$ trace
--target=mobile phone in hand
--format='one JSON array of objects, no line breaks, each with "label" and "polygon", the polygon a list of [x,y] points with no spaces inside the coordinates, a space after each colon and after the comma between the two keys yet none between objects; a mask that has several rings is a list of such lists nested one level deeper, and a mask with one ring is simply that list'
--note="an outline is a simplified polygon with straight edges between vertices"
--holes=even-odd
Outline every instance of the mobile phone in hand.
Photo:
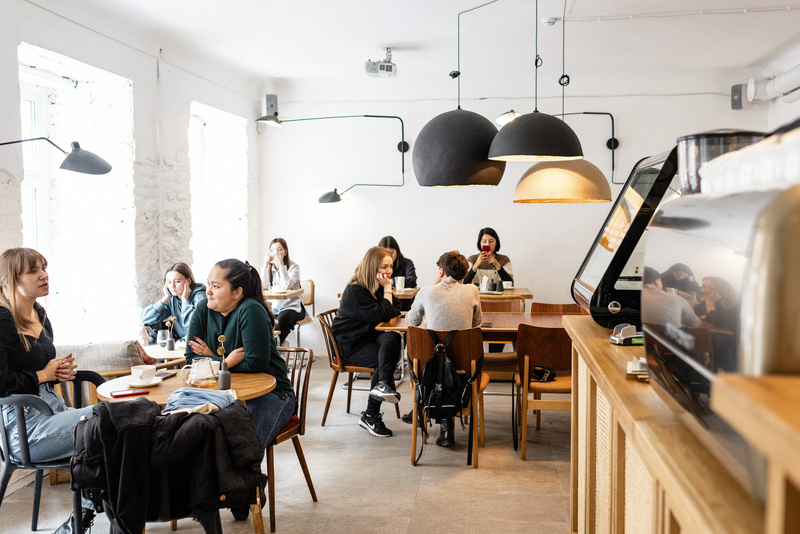
[{"label": "mobile phone in hand", "polygon": [[490,246],[488,245],[483,245],[481,250],[484,252],[490,252]]}]

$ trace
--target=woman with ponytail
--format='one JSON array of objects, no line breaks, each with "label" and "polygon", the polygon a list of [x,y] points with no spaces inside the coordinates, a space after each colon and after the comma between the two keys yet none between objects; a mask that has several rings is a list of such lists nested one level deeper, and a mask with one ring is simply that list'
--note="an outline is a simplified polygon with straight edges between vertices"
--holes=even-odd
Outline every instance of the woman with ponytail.
[{"label": "woman with ponytail", "polygon": [[[235,259],[229,259],[218,262],[208,275],[206,292],[209,299],[198,302],[189,326],[186,354],[187,364],[196,356],[207,356],[218,361],[224,360],[231,373],[270,373],[277,381],[275,389],[270,393],[247,401],[246,405],[253,418],[253,423],[263,450],[269,445],[278,433],[290,420],[296,409],[296,400],[289,380],[287,367],[284,360],[278,353],[273,334],[274,317],[263,299],[261,280],[258,270],[246,263]],[[237,520],[247,519],[248,508],[232,511]],[[224,357],[217,354],[220,347],[224,347]]]}]

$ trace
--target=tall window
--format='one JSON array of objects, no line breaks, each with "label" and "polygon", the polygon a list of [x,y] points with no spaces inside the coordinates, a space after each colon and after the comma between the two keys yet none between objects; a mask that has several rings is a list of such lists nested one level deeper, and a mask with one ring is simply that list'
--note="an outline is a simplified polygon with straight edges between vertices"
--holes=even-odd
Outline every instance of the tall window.
[{"label": "tall window", "polygon": [[133,111],[131,81],[49,51],[23,43],[19,48],[22,138],[45,136],[67,151],[73,141],[106,159],[114,167],[110,174],[94,176],[59,170],[63,155],[43,141],[24,144],[23,217],[23,243],[36,248],[48,258],[51,291],[44,304],[53,323],[57,344],[130,339],[138,333],[138,308],[136,301],[133,182]]},{"label": "tall window", "polygon": [[247,254],[247,154],[246,119],[222,111],[194,101],[191,106],[191,117],[189,131],[189,144],[192,235],[190,242],[194,260],[193,271],[199,280],[203,280],[215,262],[228,258],[245,259]]}]

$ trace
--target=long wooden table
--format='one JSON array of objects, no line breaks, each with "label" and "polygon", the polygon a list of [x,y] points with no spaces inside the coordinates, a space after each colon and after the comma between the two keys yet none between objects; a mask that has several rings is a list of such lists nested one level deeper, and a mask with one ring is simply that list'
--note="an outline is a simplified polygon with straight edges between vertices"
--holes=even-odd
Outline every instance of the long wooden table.
[{"label": "long wooden table", "polygon": [[[558,328],[562,327],[562,314],[533,314],[529,312],[484,312],[481,330],[485,341],[515,341],[519,325],[523,323],[538,326]],[[405,333],[407,329],[405,317],[398,316],[387,322],[380,323],[375,329],[381,331],[393,331]]]},{"label": "long wooden table", "polygon": [[[119,397],[115,398],[111,396],[111,392],[131,389],[129,385],[130,375],[105,382],[97,388],[98,399],[113,402],[119,402],[143,397],[157,403],[161,406],[165,406],[170,395],[179,388],[189,386],[178,375],[162,380],[158,385],[146,388],[140,388],[149,390],[147,395]],[[237,398],[244,401],[265,395],[276,388],[276,380],[272,375],[265,373],[235,373],[231,372],[231,389],[235,391]]]},{"label": "long wooden table", "polygon": [[282,291],[275,291],[268,289],[262,289],[265,300],[283,300],[304,294],[304,290],[302,289],[297,289]]},{"label": "long wooden table", "polygon": [[502,293],[480,293],[480,300],[493,300],[506,299],[510,296],[520,296],[527,300],[533,300],[533,295],[530,289],[522,287],[515,287],[511,288],[505,289]]}]

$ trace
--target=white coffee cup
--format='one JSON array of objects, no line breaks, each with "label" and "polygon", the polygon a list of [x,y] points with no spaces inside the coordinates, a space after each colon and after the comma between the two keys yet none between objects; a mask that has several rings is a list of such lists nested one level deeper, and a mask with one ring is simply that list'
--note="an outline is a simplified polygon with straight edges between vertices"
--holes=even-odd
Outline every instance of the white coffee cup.
[{"label": "white coffee cup", "polygon": [[211,360],[211,365],[214,376],[218,376],[220,368],[221,362],[216,360]]},{"label": "white coffee cup", "polygon": [[395,278],[395,286],[397,291],[403,292],[405,289],[405,277],[401,276],[399,276]]},{"label": "white coffee cup", "polygon": [[150,384],[154,381],[156,372],[156,365],[138,365],[131,367],[131,375],[130,384]]},{"label": "white coffee cup", "polygon": [[509,289],[513,288],[513,282],[511,281],[503,281],[503,288],[505,289]]}]

